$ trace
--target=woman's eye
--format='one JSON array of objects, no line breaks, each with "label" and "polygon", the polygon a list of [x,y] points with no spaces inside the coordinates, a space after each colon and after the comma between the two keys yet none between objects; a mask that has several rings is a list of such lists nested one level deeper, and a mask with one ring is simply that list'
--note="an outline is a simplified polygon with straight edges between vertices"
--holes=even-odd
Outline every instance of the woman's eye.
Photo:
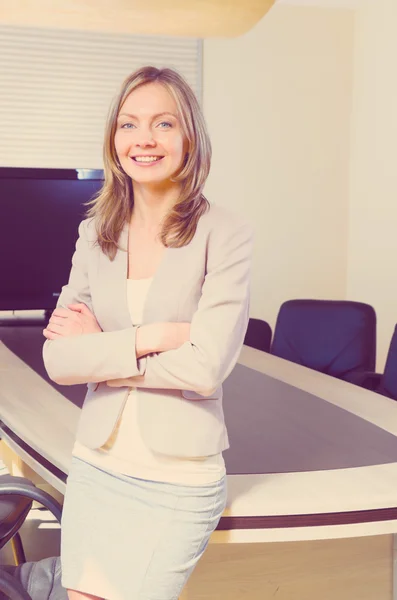
[{"label": "woman's eye", "polygon": [[135,126],[134,124],[130,123],[123,123],[125,124],[121,124],[121,128],[127,129],[132,128],[136,127]]},{"label": "woman's eye", "polygon": [[172,126],[172,124],[168,122],[161,122],[160,124],[159,122],[159,127],[162,128],[171,128]]}]

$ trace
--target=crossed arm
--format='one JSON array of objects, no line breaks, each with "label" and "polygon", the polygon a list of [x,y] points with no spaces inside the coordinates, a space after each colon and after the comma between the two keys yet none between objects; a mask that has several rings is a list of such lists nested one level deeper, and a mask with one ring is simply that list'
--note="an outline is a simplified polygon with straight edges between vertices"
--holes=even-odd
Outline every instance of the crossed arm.
[{"label": "crossed arm", "polygon": [[235,365],[242,346],[248,321],[250,282],[250,271],[253,237],[250,226],[233,223],[212,232],[208,250],[207,271],[198,308],[190,324],[172,323],[159,323],[110,332],[102,332],[92,312],[86,269],[87,243],[81,226],[69,282],[63,289],[56,309],[44,334],[47,338],[43,351],[44,361],[50,377],[61,384],[106,381],[111,386],[129,385],[138,387],[191,390],[203,395],[209,395],[224,381]]},{"label": "crossed arm", "polygon": [[[78,336],[88,334],[101,333],[102,330],[93,313],[84,303],[76,303],[74,304],[68,304],[67,308],[59,307],[54,310],[47,326],[43,331],[43,335],[49,340],[54,340],[74,336]],[[165,322],[140,326],[136,328],[135,343],[135,350],[136,358],[140,358],[151,353],[162,352],[180,347],[184,342],[189,340],[190,332],[190,323],[183,323]]]}]

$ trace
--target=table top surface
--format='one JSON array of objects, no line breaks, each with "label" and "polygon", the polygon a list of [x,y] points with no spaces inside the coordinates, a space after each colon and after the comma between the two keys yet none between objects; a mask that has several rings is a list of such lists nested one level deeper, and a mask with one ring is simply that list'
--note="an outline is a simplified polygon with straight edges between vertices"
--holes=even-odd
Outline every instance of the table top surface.
[{"label": "table top surface", "polygon": [[[237,365],[224,384],[224,408],[231,446],[224,454],[228,473],[228,505],[219,527],[219,535],[228,535],[228,541],[280,541],[365,535],[397,532],[397,403],[380,395],[265,353],[244,346]],[[60,490],[64,490],[80,409],[57,390],[4,344],[0,342],[0,428],[2,437],[32,466],[39,462],[42,476],[48,471],[48,480]]]}]

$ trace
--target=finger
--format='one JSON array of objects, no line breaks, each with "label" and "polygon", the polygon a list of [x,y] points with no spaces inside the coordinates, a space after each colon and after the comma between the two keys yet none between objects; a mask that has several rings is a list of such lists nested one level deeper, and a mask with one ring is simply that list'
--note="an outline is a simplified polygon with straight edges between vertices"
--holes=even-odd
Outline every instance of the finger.
[{"label": "finger", "polygon": [[53,316],[50,318],[49,323],[53,323],[59,325],[66,326],[68,323],[73,322],[80,322],[81,318],[80,313],[76,313],[72,311],[68,310],[68,312],[67,316],[63,317],[59,317]]},{"label": "finger", "polygon": [[70,316],[71,312],[71,311],[66,308],[61,307],[57,307],[53,312],[51,316],[63,317],[64,318]]},{"label": "finger", "polygon": [[70,308],[76,310],[81,310],[88,309],[88,307],[83,303],[72,303],[67,305],[69,309]]},{"label": "finger", "polygon": [[56,324],[50,323],[47,326],[47,331],[61,335],[64,330],[64,327]]},{"label": "finger", "polygon": [[52,332],[47,329],[44,329],[43,332],[44,337],[45,337],[50,340],[52,340],[57,339],[63,337],[58,334]]},{"label": "finger", "polygon": [[53,316],[49,319],[49,323],[63,326],[67,321],[68,320],[64,317],[61,317]]},{"label": "finger", "polygon": [[92,314],[89,308],[83,303],[77,303],[75,304],[69,304],[68,307],[70,310],[82,313],[83,314]]}]

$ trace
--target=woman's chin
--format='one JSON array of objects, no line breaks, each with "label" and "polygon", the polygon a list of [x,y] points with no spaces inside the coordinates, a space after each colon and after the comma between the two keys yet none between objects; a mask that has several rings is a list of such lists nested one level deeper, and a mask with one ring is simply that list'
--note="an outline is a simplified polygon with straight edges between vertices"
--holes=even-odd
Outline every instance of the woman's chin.
[{"label": "woman's chin", "polygon": [[131,176],[133,183],[140,185],[155,186],[163,187],[165,185],[169,182],[169,178],[161,177],[143,177]]},{"label": "woman's chin", "polygon": [[130,172],[129,175],[131,178],[133,183],[139,185],[147,185],[147,186],[163,188],[173,187],[177,184],[172,180],[173,174],[167,173],[161,173],[156,174],[152,173],[142,173]]}]

